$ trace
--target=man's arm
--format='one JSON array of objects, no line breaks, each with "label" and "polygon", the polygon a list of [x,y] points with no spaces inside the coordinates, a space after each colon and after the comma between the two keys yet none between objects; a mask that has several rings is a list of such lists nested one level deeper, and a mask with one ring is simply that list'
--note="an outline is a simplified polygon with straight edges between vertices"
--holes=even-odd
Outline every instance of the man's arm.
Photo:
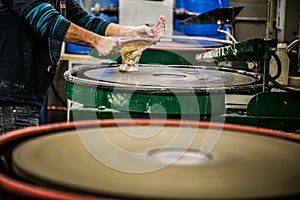
[{"label": "man's arm", "polygon": [[86,45],[95,48],[101,55],[106,56],[112,55],[118,52],[118,42],[117,38],[104,37],[92,32],[78,26],[72,23],[71,23],[69,28],[64,39],[65,42],[69,42],[78,44],[82,45]]},{"label": "man's arm", "polygon": [[[36,0],[32,1],[16,0],[8,0],[9,4],[12,9],[21,17],[19,18],[26,20],[36,33],[42,36],[52,38],[61,41],[69,42],[78,44],[90,46],[97,49],[99,53],[105,56],[110,55],[116,53],[118,45],[116,39],[101,36],[97,34],[80,27],[76,25],[69,20],[63,17],[51,4],[44,2]],[[102,26],[102,32],[104,32],[107,25],[103,21]]]},{"label": "man's arm", "polygon": [[[116,24],[106,22],[98,18],[92,17],[89,15],[80,19],[77,23],[82,24],[86,23],[85,27],[83,28],[73,23],[69,20],[63,17],[51,4],[44,2],[36,0],[31,0],[26,1],[22,0],[9,0],[11,8],[22,18],[26,20],[32,27],[36,32],[42,36],[49,37],[61,41],[69,42],[84,45],[90,46],[96,49],[101,55],[107,56],[116,53],[118,49],[118,42],[116,38],[113,38],[101,36],[93,31],[86,30],[86,26],[87,27],[98,30],[102,33],[104,32],[105,36],[132,36],[138,32],[135,27],[129,26],[123,26]],[[76,20],[74,19],[70,16],[71,20]]]}]

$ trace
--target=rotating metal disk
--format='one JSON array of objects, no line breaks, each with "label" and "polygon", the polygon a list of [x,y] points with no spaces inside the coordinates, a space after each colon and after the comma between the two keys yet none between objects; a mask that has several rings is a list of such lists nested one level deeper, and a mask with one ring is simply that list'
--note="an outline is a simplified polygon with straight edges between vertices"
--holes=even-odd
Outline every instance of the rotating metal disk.
[{"label": "rotating metal disk", "polygon": [[255,94],[262,90],[262,84],[255,79],[253,73],[233,69],[202,66],[174,66],[143,64],[139,65],[139,71],[135,72],[120,72],[116,64],[108,65],[103,65],[75,68],[67,71],[64,75],[66,82],[66,95],[68,99],[86,105],[95,107],[104,106],[115,110],[142,113],[154,113],[159,114],[163,113],[179,115],[180,114],[224,114],[224,102],[225,94]]},{"label": "rotating metal disk", "polygon": [[141,65],[138,72],[119,72],[117,67],[88,68],[84,69],[77,73],[77,77],[82,79],[89,80],[101,86],[114,87],[120,87],[124,90],[137,89],[145,90],[154,89],[158,90],[161,89],[183,90],[187,89],[200,90],[222,88],[237,88],[240,86],[250,85],[256,82],[255,78],[250,73],[233,70],[210,67],[177,66],[151,65]]},{"label": "rotating metal disk", "polygon": [[[298,194],[300,193],[300,163],[298,157],[300,150],[299,143],[268,136],[227,130],[186,126],[143,125],[123,126],[119,124],[108,128],[104,126],[88,127],[62,131],[57,134],[50,134],[27,140],[17,146],[13,151],[13,163],[16,173],[22,177],[26,177],[28,181],[47,183],[51,186],[64,190],[69,189],[98,196],[118,198],[157,199],[253,199],[274,198]],[[220,134],[215,145],[211,150],[200,151],[201,144],[205,143],[205,136],[207,132],[210,136]]]}]

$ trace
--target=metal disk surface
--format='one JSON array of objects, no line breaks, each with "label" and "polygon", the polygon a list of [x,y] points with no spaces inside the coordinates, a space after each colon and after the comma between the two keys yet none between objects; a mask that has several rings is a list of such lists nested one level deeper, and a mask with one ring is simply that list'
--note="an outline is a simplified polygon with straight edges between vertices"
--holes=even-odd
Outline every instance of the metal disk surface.
[{"label": "metal disk surface", "polygon": [[[13,151],[13,164],[18,174],[22,176],[26,176],[28,180],[33,179],[45,182],[62,188],[70,188],[100,196],[123,198],[136,198],[145,199],[149,198],[168,199],[248,199],[281,197],[300,193],[300,166],[299,157],[300,147],[299,143],[268,136],[225,130],[214,130],[202,128],[146,125],[144,126],[136,125],[134,126],[92,127],[73,130],[66,130],[56,133],[38,137],[25,141],[17,146]],[[212,151],[208,152],[199,152],[200,147],[204,140],[206,133],[212,135],[221,133]],[[182,144],[187,141],[188,146]]]},{"label": "metal disk surface", "polygon": [[244,72],[232,70],[228,70],[206,67],[198,68],[190,66],[179,67],[159,65],[155,66],[147,65],[145,66],[141,65],[138,72],[120,72],[117,67],[111,67],[86,69],[78,72],[77,77],[89,80],[98,81],[99,84],[106,85],[123,86],[129,88],[131,87],[135,89],[138,87],[147,88],[161,88],[184,89],[195,89],[229,87],[249,85],[256,82],[255,78]]}]

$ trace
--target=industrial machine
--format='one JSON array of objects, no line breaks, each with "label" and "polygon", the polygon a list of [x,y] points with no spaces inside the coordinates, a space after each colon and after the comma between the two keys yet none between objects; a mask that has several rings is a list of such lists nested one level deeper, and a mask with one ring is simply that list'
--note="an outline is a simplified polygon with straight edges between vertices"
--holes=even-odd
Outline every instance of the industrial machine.
[{"label": "industrial machine", "polygon": [[[300,85],[294,87],[284,86],[276,81],[275,79],[279,78],[281,71],[281,62],[278,56],[275,54],[277,45],[277,40],[254,39],[237,43],[233,45],[216,49],[196,56],[197,61],[206,62],[217,61],[215,62],[228,61],[233,62],[242,60],[247,62],[248,68],[256,73],[258,79],[262,79],[263,83],[262,91],[254,95],[250,100],[244,113],[238,112],[233,112],[226,115],[226,122],[231,123],[235,123],[279,129],[283,129],[291,131],[299,131],[299,124],[300,117],[299,113],[300,105]],[[269,70],[271,57],[275,57],[278,69],[276,75],[271,76]]]},{"label": "industrial machine", "polygon": [[[300,128],[298,124],[300,120],[300,89],[299,74],[300,70],[299,61],[299,38],[291,42],[289,46],[279,43],[269,35],[272,27],[268,26],[266,31],[267,33],[266,39],[256,38],[245,41],[238,42],[233,39],[234,44],[228,46],[215,49],[211,51],[196,55],[196,60],[203,64],[213,62],[220,67],[238,68],[247,71],[251,71],[256,73],[256,79],[262,79],[262,83],[263,87],[262,91],[254,95],[249,101],[245,110],[237,110],[228,108],[225,121],[228,123],[236,123],[277,129],[281,129],[293,132],[299,132]],[[235,32],[234,23],[236,14],[241,11],[242,7],[235,7],[227,9],[220,9],[190,18],[184,21],[183,24],[196,23],[207,23],[216,22],[221,25],[227,21],[231,21],[233,26],[233,35]],[[268,10],[269,16],[272,11],[273,7],[269,6]],[[277,67],[276,72],[274,74],[274,67]],[[234,38],[229,34],[230,38]],[[269,20],[272,21],[271,16]]]},{"label": "industrial machine", "polygon": [[[300,110],[300,101],[299,86],[297,82],[299,75],[298,57],[299,53],[299,41],[294,41],[282,54],[290,58],[289,72],[285,74],[287,80],[291,80],[291,85],[284,84],[277,80],[286,68],[282,55],[277,54],[282,50],[277,51],[278,41],[274,39],[255,38],[239,42],[234,39],[234,27],[235,18],[244,7],[235,7],[231,8],[218,8],[208,12],[194,16],[183,21],[182,24],[204,24],[217,23],[220,31],[224,32],[231,38],[230,45],[223,46],[216,48],[196,48],[183,54],[158,47],[150,48],[143,53],[139,72],[131,73],[122,73],[117,71],[118,63],[103,63],[98,65],[71,69],[65,73],[66,85],[66,97],[73,102],[70,112],[70,120],[122,118],[156,118],[183,119],[222,122],[285,130],[291,132],[299,132]],[[230,33],[222,30],[223,24],[231,24],[233,31]],[[275,74],[270,72],[270,67],[275,67]],[[186,56],[188,53],[188,59],[178,59]],[[162,62],[163,58],[168,60]]]},{"label": "industrial machine", "polygon": [[[280,85],[275,79],[279,74],[273,77],[269,75],[269,70],[271,57],[275,56],[279,69],[281,64],[275,53],[277,44],[275,40],[253,39],[228,46],[215,49],[211,51],[196,55],[196,59],[202,63],[198,66],[184,65],[154,65],[144,64],[140,65],[140,71],[136,73],[121,73],[117,71],[118,64],[114,64],[74,69],[64,73],[67,83],[66,92],[68,99],[88,106],[74,109],[72,114],[75,120],[87,118],[115,118],[123,117],[128,118],[133,117],[137,118],[158,117],[178,118],[198,120],[213,120],[262,127],[278,129],[295,132],[299,129],[299,117],[300,102],[299,89]],[[210,66],[206,63],[210,62],[217,61],[217,67]],[[240,69],[235,69],[236,61]],[[81,113],[75,115],[75,109]],[[228,68],[228,61],[233,68]],[[90,117],[83,114],[88,112]],[[225,62],[226,67],[222,66]]]}]

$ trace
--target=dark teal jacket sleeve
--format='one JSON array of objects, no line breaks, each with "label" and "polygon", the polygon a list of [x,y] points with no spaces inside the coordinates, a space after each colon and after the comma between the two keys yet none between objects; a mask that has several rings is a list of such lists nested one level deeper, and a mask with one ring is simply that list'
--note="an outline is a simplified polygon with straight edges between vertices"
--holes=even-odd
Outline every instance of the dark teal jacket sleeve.
[{"label": "dark teal jacket sleeve", "polygon": [[98,17],[92,15],[87,12],[74,0],[68,0],[67,6],[67,10],[66,15],[67,13],[67,18],[74,23],[80,26],[93,32],[97,33],[101,35],[105,35],[105,31],[109,23],[109,22],[106,21]]},{"label": "dark teal jacket sleeve", "polygon": [[11,7],[21,18],[26,20],[31,26],[39,35],[52,38],[57,40],[62,41],[69,27],[71,22],[62,16],[60,12],[57,10],[55,8],[58,1],[53,1],[31,0],[8,0]]}]

